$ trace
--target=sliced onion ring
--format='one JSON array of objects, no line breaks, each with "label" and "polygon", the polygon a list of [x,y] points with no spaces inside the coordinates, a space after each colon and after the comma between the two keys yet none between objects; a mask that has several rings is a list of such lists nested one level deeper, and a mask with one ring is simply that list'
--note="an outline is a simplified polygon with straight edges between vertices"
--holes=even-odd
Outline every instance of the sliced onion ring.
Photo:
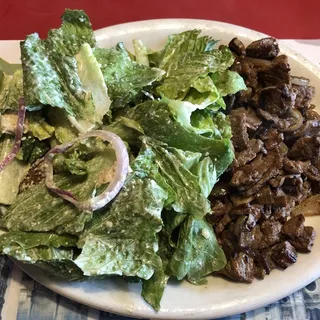
[{"label": "sliced onion ring", "polygon": [[12,148],[10,152],[0,163],[0,172],[15,158],[18,153],[20,149],[22,139],[24,130],[24,125],[26,110],[24,100],[23,98],[20,98],[19,102],[18,119],[16,127],[15,138],[14,146]]},{"label": "sliced onion ring", "polygon": [[[123,186],[129,170],[129,157],[124,142],[115,134],[111,132],[101,130],[97,130],[82,135],[72,141],[57,146],[51,149],[45,156],[45,160],[47,165],[45,182],[48,189],[75,205],[78,209],[86,211],[94,211],[103,207],[111,201],[119,192]],[[112,178],[106,190],[99,195],[90,199],[83,201],[78,201],[70,191],[59,189],[55,184],[53,178],[53,159],[55,154],[60,154],[67,150],[76,143],[88,138],[91,137],[99,137],[104,141],[108,141],[115,150],[117,165],[114,176]]]}]

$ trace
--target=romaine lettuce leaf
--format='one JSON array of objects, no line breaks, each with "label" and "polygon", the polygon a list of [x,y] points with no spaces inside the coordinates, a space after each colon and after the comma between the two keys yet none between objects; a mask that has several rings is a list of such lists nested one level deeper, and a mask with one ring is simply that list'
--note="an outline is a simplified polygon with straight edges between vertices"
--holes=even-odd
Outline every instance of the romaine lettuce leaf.
[{"label": "romaine lettuce leaf", "polygon": [[122,189],[116,199],[109,208],[101,209],[100,216],[96,216],[88,225],[80,239],[79,244],[82,249],[81,253],[75,261],[76,265],[81,268],[85,275],[93,276],[96,275],[114,275],[137,276],[143,279],[148,279],[153,275],[154,271],[161,263],[160,259],[157,255],[158,245],[156,234],[160,231],[162,226],[161,213],[167,195],[163,189],[154,181],[147,178],[141,179],[137,177],[132,177]]},{"label": "romaine lettuce leaf", "polygon": [[[24,162],[19,160],[15,158],[12,162],[5,166],[5,167],[0,173],[0,204],[11,205],[15,200],[18,194],[20,185],[28,171],[29,165]],[[0,141],[0,162],[10,153],[14,144],[14,138],[10,136],[5,135]]]},{"label": "romaine lettuce leaf", "polygon": [[122,107],[133,99],[143,88],[152,84],[153,82],[162,78],[164,71],[143,65],[131,60],[123,44],[119,43],[116,47],[110,48],[97,48],[94,50],[94,54],[97,60],[100,65],[105,82],[108,88],[108,93],[112,102],[113,100],[112,108]]},{"label": "romaine lettuce leaf", "polygon": [[217,72],[212,74],[211,77],[221,96],[225,96],[230,94],[234,94],[242,90],[246,90],[246,86],[242,77],[236,72],[228,70],[223,71]]},{"label": "romaine lettuce leaf", "polygon": [[211,225],[209,225],[204,219],[198,220],[190,215],[181,225],[177,247],[169,263],[167,271],[169,274],[180,280],[186,277],[191,282],[195,284],[202,284],[206,283],[205,276],[215,271],[221,270],[226,265],[226,259],[223,251],[218,243]]},{"label": "romaine lettuce leaf", "polygon": [[54,127],[50,126],[45,120],[43,117],[37,115],[29,114],[28,114],[27,118],[28,124],[27,129],[28,127],[28,133],[29,133],[34,137],[40,140],[45,140],[51,138],[54,133]]},{"label": "romaine lettuce leaf", "polygon": [[173,242],[172,238],[172,232],[184,221],[187,216],[187,214],[178,213],[172,210],[171,211],[163,210],[162,215],[163,223],[163,227],[159,234],[159,250],[157,253],[161,259],[161,266],[156,269],[155,272],[151,278],[147,280],[143,280],[142,285],[142,291],[141,296],[158,312],[160,308],[160,303],[166,286],[170,276],[166,271],[168,264],[172,257],[176,243]]},{"label": "romaine lettuce leaf", "polygon": [[130,144],[137,145],[139,145],[139,139],[138,139],[140,135],[144,135],[144,132],[142,126],[137,122],[131,119],[124,117],[119,117],[109,125],[103,127],[104,130],[113,132],[114,133],[118,135],[121,139]]},{"label": "romaine lettuce leaf", "polygon": [[[73,205],[65,201],[60,197],[49,192],[43,181],[37,185],[19,194],[15,201],[10,207],[4,216],[2,217],[0,225],[12,231],[44,232],[53,231],[59,234],[78,234],[83,230],[85,223],[92,218],[92,212],[87,212],[81,211]],[[104,151],[98,152],[92,159],[87,162],[88,174],[85,176],[79,176],[62,173],[55,175],[55,182],[60,188],[72,191],[79,200],[85,200],[91,197],[98,186],[100,176],[105,168],[111,167],[115,160],[114,150],[108,148]]]},{"label": "romaine lettuce leaf", "polygon": [[207,198],[210,194],[214,186],[217,181],[217,177],[215,168],[212,161],[210,157],[205,157],[205,158],[192,168],[192,172],[198,177],[199,181],[199,183],[203,196]]},{"label": "romaine lettuce leaf", "polygon": [[23,87],[22,74],[22,70],[16,70],[12,76],[7,75],[2,71],[0,69],[0,114],[8,110],[13,111],[17,111],[19,106],[19,98],[23,96]]},{"label": "romaine lettuce leaf", "polygon": [[0,237],[0,251],[16,259],[17,260],[29,263],[35,263],[39,261],[44,261],[73,259],[73,251],[72,247],[76,246],[77,238],[68,236],[61,236],[51,233],[31,233],[10,231],[10,232],[2,234]]},{"label": "romaine lettuce leaf", "polygon": [[197,105],[201,105],[203,109],[209,105],[211,110],[217,110],[224,106],[219,105],[220,94],[217,88],[209,75],[196,79],[194,83],[192,83],[191,87],[188,93],[184,99],[185,100]]},{"label": "romaine lettuce leaf", "polygon": [[32,164],[33,163],[40,158],[44,156],[46,152],[50,150],[50,146],[48,142],[46,141],[41,141],[37,139],[30,136],[31,137],[28,136],[22,141],[20,150],[19,151],[15,159],[22,160],[26,163]]},{"label": "romaine lettuce leaf", "polygon": [[[187,129],[180,123],[175,120],[170,109],[166,103],[155,101],[148,101],[133,108],[127,113],[126,117],[130,118],[140,123],[146,135],[153,138],[168,144],[168,146],[184,150],[185,151],[200,152],[209,156],[210,156],[216,169],[218,177],[225,171],[232,162],[234,154],[232,144],[229,137],[227,138],[208,138],[201,135],[194,131]],[[228,122],[224,123],[228,126]]]},{"label": "romaine lettuce leaf", "polygon": [[[143,144],[139,154],[136,160],[132,165],[132,169],[141,175],[141,173],[154,180],[166,191],[169,196],[165,204],[167,208],[173,208],[176,212],[189,213],[199,217],[202,217],[210,211],[210,203],[203,195],[199,183],[199,179],[187,169],[179,158],[181,158],[182,150],[178,151],[174,148],[170,148],[150,138],[144,137],[142,141]],[[145,164],[146,158],[149,165],[148,168]],[[188,156],[190,156],[190,152],[188,152]]]},{"label": "romaine lettuce leaf", "polygon": [[158,92],[171,99],[183,99],[191,87],[199,77],[204,77],[210,73],[227,70],[232,65],[234,58],[230,50],[226,47],[221,47],[218,49],[212,49],[212,44],[216,42],[209,37],[198,37],[201,30],[193,30],[169,36],[166,46],[161,53],[158,54],[157,60],[160,68],[166,71],[166,76],[162,84],[157,88]]},{"label": "romaine lettuce leaf", "polygon": [[101,123],[103,115],[108,111],[110,104],[108,99],[107,90],[102,77],[101,71],[90,47],[95,45],[95,40],[89,19],[83,11],[77,10],[67,10],[62,18],[63,23],[60,29],[51,30],[46,40],[41,40],[37,34],[31,34],[21,44],[21,49],[23,73],[24,94],[26,103],[31,111],[42,105],[48,105],[65,110],[73,124],[81,131],[87,131],[97,123]]}]

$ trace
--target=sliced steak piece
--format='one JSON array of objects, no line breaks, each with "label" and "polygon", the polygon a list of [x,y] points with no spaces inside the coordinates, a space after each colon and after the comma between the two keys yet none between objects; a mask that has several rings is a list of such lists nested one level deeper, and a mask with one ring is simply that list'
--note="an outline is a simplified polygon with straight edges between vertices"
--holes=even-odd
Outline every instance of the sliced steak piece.
[{"label": "sliced steak piece", "polygon": [[280,85],[283,84],[289,84],[290,82],[290,67],[288,61],[288,57],[285,55],[280,55],[273,60],[271,65],[263,68],[259,70],[258,77],[263,87],[274,86]]},{"label": "sliced steak piece", "polygon": [[[268,169],[268,166],[265,165],[265,156],[264,158],[262,154],[259,154],[251,163],[244,166],[239,169],[234,173],[230,182],[230,185],[237,188],[241,188],[241,191],[246,189],[246,187],[250,186],[257,182]],[[270,165],[271,165],[273,161],[273,157],[268,156],[268,159],[270,163],[266,163]]]},{"label": "sliced steak piece", "polygon": [[258,87],[258,73],[257,69],[253,63],[244,60],[240,58],[237,58],[231,68],[231,70],[236,72],[242,76],[245,82],[246,86],[255,89]]},{"label": "sliced steak piece", "polygon": [[282,141],[283,143],[284,137],[283,133],[279,132],[278,131],[277,129],[273,128],[268,128],[262,135],[261,133],[261,138],[264,142],[265,147],[268,151],[274,149],[274,148],[279,146]]},{"label": "sliced steak piece", "polygon": [[265,38],[252,42],[246,49],[246,55],[250,57],[261,59],[265,59],[270,60],[276,57],[279,53],[280,52],[278,44],[276,39],[271,37],[267,37],[269,38]]},{"label": "sliced steak piece", "polygon": [[297,161],[286,159],[284,161],[284,168],[287,172],[292,173],[298,174],[302,174],[309,179],[315,181],[319,181],[320,183],[320,173],[318,169],[312,164],[310,160],[304,161]]},{"label": "sliced steak piece", "polygon": [[308,120],[303,123],[300,128],[293,132],[292,136],[296,138],[301,137],[309,137],[320,136],[320,120],[316,119],[314,120]]},{"label": "sliced steak piece", "polygon": [[289,159],[302,160],[312,160],[316,158],[319,158],[320,154],[320,137],[302,137],[295,142],[288,154]]},{"label": "sliced steak piece", "polygon": [[290,219],[283,225],[282,230],[282,234],[286,236],[288,239],[292,239],[291,240],[301,236],[303,233],[304,229],[304,225],[305,219],[303,215],[298,215]]},{"label": "sliced steak piece", "polygon": [[247,282],[251,283],[252,282],[254,278],[255,272],[254,260],[246,254],[242,252],[238,253],[235,257],[230,259],[227,263],[225,267],[220,273],[236,281]]},{"label": "sliced steak piece", "polygon": [[261,90],[258,102],[260,108],[268,112],[273,115],[284,116],[288,111],[288,110],[292,109],[295,103],[296,95],[291,86],[287,84],[282,84],[275,87],[271,87]]},{"label": "sliced steak piece", "polygon": [[316,120],[320,121],[320,114],[319,114],[315,111],[311,109],[308,109],[305,113],[305,118],[308,120]]},{"label": "sliced steak piece", "polygon": [[247,149],[240,152],[236,152],[235,154],[235,158],[233,163],[233,167],[236,168],[244,166],[244,165],[253,160],[262,149],[264,145],[262,141],[257,139],[251,139],[248,144],[248,148]]},{"label": "sliced steak piece", "polygon": [[257,116],[256,112],[251,108],[247,108],[246,111],[246,122],[247,128],[253,131],[256,131],[262,123],[261,119]]},{"label": "sliced steak piece", "polygon": [[284,241],[280,243],[275,245],[271,248],[271,254],[270,256],[275,265],[283,269],[287,268],[297,261],[297,253],[294,247],[287,241]]},{"label": "sliced steak piece", "polygon": [[[280,242],[280,240],[282,225],[279,221],[269,219],[263,222],[262,223],[260,229],[263,235],[263,239],[266,244],[266,247],[268,247]],[[263,249],[263,247],[260,248]]]},{"label": "sliced steak piece", "polygon": [[273,150],[263,157],[257,156],[251,163],[244,166],[235,172],[230,182],[231,186],[235,187],[246,196],[254,195],[272,178],[276,176],[282,166],[282,156],[277,150]]},{"label": "sliced steak piece", "polygon": [[249,138],[247,131],[246,122],[246,114],[243,112],[241,112],[233,110],[231,113],[230,117],[230,121],[233,135],[232,140],[236,151],[240,152],[248,148]]},{"label": "sliced steak piece", "polygon": [[314,96],[315,92],[315,88],[311,86],[304,86],[294,85],[293,83],[292,88],[296,95],[295,103],[295,107],[300,110],[307,110]]},{"label": "sliced steak piece", "polygon": [[230,42],[228,46],[230,47],[228,48],[239,56],[244,56],[246,53],[246,49],[243,43],[237,38],[233,38]]},{"label": "sliced steak piece", "polygon": [[283,225],[282,229],[282,233],[288,240],[294,246],[298,252],[310,252],[313,245],[316,234],[314,228],[309,226],[305,227],[304,224],[305,220],[304,216],[300,214],[290,219]]}]

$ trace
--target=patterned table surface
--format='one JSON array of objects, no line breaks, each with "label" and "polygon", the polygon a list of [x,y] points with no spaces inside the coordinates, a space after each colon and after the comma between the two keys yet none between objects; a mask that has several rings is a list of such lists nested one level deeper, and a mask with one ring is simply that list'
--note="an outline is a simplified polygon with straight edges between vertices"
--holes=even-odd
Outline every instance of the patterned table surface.
[{"label": "patterned table surface", "polygon": [[[96,310],[72,301],[55,293],[36,282],[24,273],[7,258],[0,255],[0,302],[1,318],[4,320],[111,320],[129,320],[134,318],[124,317],[109,313]],[[259,309],[238,315],[221,319],[219,320],[320,320],[320,278],[299,291],[277,302]],[[316,64],[320,65],[320,40],[306,40],[302,41],[286,40],[287,44],[299,51]]]}]

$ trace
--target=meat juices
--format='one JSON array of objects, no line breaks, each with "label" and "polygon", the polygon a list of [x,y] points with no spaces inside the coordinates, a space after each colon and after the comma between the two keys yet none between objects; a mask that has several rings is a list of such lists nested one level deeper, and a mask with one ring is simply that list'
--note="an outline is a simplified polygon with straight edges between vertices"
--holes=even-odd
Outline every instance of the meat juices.
[{"label": "meat juices", "polygon": [[229,45],[236,58],[231,69],[238,72],[244,79],[248,89],[225,99],[232,129],[235,158],[233,164],[220,178],[211,195],[212,212],[206,219],[213,225],[219,241],[227,257],[227,266],[218,273],[237,281],[252,282],[254,278],[262,279],[275,268],[285,269],[297,261],[297,252],[311,252],[316,233],[312,227],[304,226],[305,218],[301,215],[290,217],[291,210],[308,197],[318,193],[320,188],[320,115],[313,110],[314,106],[310,105],[315,89],[309,85],[308,79],[291,76],[288,58],[284,55],[279,55],[279,48],[275,38],[266,38],[253,42],[246,48],[239,39],[233,38]]}]

